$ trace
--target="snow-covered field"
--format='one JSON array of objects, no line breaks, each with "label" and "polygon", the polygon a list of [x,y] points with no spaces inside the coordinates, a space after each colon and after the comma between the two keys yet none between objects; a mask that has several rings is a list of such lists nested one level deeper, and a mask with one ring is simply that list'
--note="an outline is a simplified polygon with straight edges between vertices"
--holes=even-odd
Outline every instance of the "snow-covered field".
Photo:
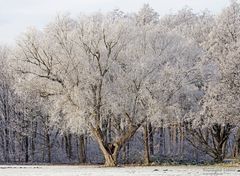
[{"label": "snow-covered field", "polygon": [[236,176],[240,175],[240,168],[234,167],[213,167],[209,166],[209,167],[179,166],[175,166],[171,167],[169,166],[135,167],[129,167],[107,168],[95,166],[0,166],[0,176]]}]

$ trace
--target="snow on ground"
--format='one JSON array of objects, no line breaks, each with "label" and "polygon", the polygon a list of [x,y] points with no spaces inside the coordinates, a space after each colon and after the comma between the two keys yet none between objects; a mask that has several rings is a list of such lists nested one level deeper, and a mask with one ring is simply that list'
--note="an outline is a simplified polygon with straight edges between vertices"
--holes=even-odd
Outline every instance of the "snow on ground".
[{"label": "snow on ground", "polygon": [[0,176],[236,176],[240,175],[240,168],[234,167],[215,167],[211,166],[207,167],[195,166],[162,166],[140,167],[125,167],[109,168],[94,166],[13,166],[5,165],[0,167]]}]

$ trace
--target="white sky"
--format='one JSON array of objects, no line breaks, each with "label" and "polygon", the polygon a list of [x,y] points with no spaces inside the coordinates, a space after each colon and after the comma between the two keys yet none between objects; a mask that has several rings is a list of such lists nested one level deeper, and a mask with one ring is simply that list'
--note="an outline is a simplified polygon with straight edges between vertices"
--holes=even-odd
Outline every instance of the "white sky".
[{"label": "white sky", "polygon": [[141,8],[144,3],[149,3],[151,7],[155,9],[160,15],[163,15],[170,12],[175,12],[186,6],[191,8],[197,12],[207,9],[213,13],[218,13],[221,9],[225,7],[229,4],[229,0],[0,0],[0,44],[12,44],[22,31],[23,32],[28,26],[34,26],[38,28],[42,28],[50,21],[55,17],[57,13],[69,12],[73,15],[77,16],[81,12],[90,13],[88,12],[100,11],[104,12],[112,10],[118,8],[126,12],[132,12],[137,11]]}]

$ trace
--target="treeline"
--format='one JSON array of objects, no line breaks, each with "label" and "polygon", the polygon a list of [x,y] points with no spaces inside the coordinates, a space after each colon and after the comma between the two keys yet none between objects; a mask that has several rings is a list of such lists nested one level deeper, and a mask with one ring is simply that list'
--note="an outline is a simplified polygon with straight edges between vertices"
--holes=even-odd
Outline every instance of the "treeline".
[{"label": "treeline", "polygon": [[0,163],[103,163],[107,166],[114,166],[120,163],[143,163],[147,165],[153,162],[221,162],[226,158],[238,158],[240,149],[239,111],[240,99],[239,55],[240,47],[240,4],[235,0],[219,14],[215,16],[206,11],[198,14],[194,13],[189,9],[184,9],[175,14],[166,15],[160,18],[158,14],[146,3],[137,13],[128,14],[118,10],[103,14],[81,15],[78,19],[74,19],[67,15],[59,16],[42,30],[31,28],[18,39],[15,46],[10,48],[1,47],[0,52],[1,75],[0,86]]}]

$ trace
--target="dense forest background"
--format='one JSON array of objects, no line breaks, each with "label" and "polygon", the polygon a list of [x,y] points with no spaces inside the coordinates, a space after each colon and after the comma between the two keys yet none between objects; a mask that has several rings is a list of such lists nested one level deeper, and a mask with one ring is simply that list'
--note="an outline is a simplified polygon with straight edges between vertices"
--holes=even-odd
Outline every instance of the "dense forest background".
[{"label": "dense forest background", "polygon": [[73,18],[66,14],[59,15],[42,30],[31,28],[20,36],[13,47],[0,46],[0,163],[72,163],[93,164],[104,163],[108,166],[114,166],[120,163],[124,164],[141,163],[145,164],[166,162],[183,163],[223,162],[225,158],[238,159],[240,150],[240,130],[239,125],[240,95],[240,5],[237,1],[233,1],[219,15],[213,15],[207,11],[195,13],[187,7],[176,13],[160,17],[147,3],[137,13],[125,13],[118,9],[104,14],[99,12],[89,15],[81,15],[77,18]]}]

